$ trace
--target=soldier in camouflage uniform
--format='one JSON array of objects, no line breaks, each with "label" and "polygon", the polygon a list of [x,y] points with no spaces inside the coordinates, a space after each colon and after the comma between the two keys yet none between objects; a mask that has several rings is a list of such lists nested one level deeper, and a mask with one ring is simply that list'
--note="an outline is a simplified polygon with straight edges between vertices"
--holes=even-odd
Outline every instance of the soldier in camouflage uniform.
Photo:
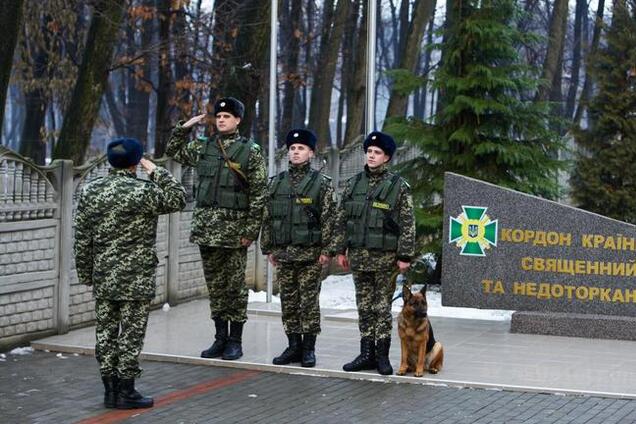
[{"label": "soldier in camouflage uniform", "polygon": [[[135,139],[118,139],[108,145],[108,159],[113,168],[107,176],[92,181],[83,188],[79,199],[75,224],[75,260],[79,282],[92,286],[95,299],[96,325],[96,354],[105,389],[104,405],[124,409],[148,407],[153,406],[153,398],[144,397],[135,390],[134,381],[141,373],[138,362],[144,339],[150,304],[155,295],[155,277],[157,262],[155,245],[158,215],[180,211],[185,205],[185,189],[166,169],[157,167],[150,161],[142,159],[142,145]],[[139,161],[149,176],[150,182],[137,179],[135,169]]]},{"label": "soldier in camouflage uniform", "polygon": [[244,105],[236,99],[229,97],[218,100],[214,106],[216,134],[209,138],[200,137],[190,141],[189,134],[193,126],[203,121],[205,114],[177,124],[167,145],[167,155],[188,166],[196,167],[199,181],[196,191],[196,204],[192,220],[191,242],[199,245],[209,295],[211,315],[216,330],[214,343],[201,353],[201,357],[234,360],[242,356],[242,330],[247,317],[248,292],[245,281],[245,270],[247,259],[247,248],[258,238],[266,195],[267,180],[265,162],[259,145],[238,133],[238,126],[244,113]]},{"label": "soldier in camouflage uniform", "polygon": [[274,364],[281,365],[299,361],[303,367],[315,367],[315,338],[320,332],[320,312],[319,301],[322,266],[327,264],[334,254],[333,229],[336,207],[331,178],[311,168],[310,161],[316,147],[316,137],[312,131],[301,129],[290,130],[286,138],[289,160],[289,169],[272,178],[269,187],[269,202],[265,209],[261,239],[262,252],[277,269],[277,280],[280,290],[283,326],[289,343],[283,353],[272,360]]},{"label": "soldier in camouflage uniform", "polygon": [[408,184],[398,175],[387,171],[387,164],[396,149],[395,141],[388,135],[380,132],[372,132],[365,140],[363,145],[366,156],[365,170],[348,180],[341,199],[336,230],[338,251],[337,261],[341,267],[348,270],[350,264],[353,272],[361,338],[359,356],[342,367],[346,371],[357,371],[377,368],[380,374],[387,375],[393,372],[388,356],[390,347],[392,322],[391,301],[394,289],[391,276],[397,271],[405,273],[415,252],[415,229],[413,203]]}]

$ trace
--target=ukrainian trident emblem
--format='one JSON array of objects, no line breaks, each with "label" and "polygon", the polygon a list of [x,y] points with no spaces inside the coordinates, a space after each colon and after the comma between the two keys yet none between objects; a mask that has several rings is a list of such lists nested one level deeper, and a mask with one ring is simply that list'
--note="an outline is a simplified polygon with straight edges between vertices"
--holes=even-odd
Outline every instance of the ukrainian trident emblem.
[{"label": "ukrainian trident emblem", "polygon": [[485,250],[497,245],[498,224],[498,220],[491,220],[486,213],[487,207],[462,206],[463,212],[456,218],[450,217],[449,238],[449,243],[456,243],[456,246],[461,248],[460,254],[470,256],[485,256]]}]

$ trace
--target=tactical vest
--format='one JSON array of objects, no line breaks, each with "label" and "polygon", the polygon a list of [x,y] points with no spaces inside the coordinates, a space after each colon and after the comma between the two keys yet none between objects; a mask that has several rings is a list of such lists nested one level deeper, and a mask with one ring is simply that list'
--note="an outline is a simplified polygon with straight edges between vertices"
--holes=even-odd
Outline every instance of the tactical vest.
[{"label": "tactical vest", "polygon": [[[249,204],[248,191],[248,183],[229,168],[217,143],[217,138],[212,138],[204,142],[204,149],[200,157],[197,167],[197,171],[199,180],[196,199],[198,207],[213,207],[243,210],[247,209]],[[251,141],[244,139],[235,141],[225,150],[229,160],[238,164],[240,170],[247,173]]]},{"label": "tactical vest", "polygon": [[385,251],[397,251],[397,242],[400,231],[399,226],[394,218],[396,205],[400,189],[400,176],[393,174],[383,180],[369,193],[369,179],[365,171],[356,176],[350,195],[343,199],[346,216],[346,239],[348,247],[371,249],[377,249]]},{"label": "tactical vest", "polygon": [[272,226],[272,245],[277,246],[293,245],[298,246],[312,246],[319,245],[321,241],[320,219],[321,211],[321,199],[320,195],[323,176],[317,171],[310,169],[295,189],[292,187],[288,171],[280,173],[270,187],[270,194]]}]

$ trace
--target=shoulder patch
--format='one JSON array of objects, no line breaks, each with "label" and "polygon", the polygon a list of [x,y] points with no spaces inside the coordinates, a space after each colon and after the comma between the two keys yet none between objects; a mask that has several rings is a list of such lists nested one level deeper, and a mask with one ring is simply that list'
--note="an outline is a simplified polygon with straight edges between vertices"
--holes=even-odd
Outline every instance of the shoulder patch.
[{"label": "shoulder patch", "polygon": [[201,142],[204,143],[208,141],[208,138],[204,136],[197,136],[196,139]]},{"label": "shoulder patch", "polygon": [[250,146],[251,149],[255,151],[261,151],[261,146],[258,144],[252,141],[250,141],[251,145]]}]

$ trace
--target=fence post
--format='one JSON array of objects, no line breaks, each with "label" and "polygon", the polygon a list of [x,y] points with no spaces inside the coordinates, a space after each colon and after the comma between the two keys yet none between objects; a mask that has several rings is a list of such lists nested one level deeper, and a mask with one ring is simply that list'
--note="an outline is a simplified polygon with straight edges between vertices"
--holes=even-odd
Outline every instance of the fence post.
[{"label": "fence post", "polygon": [[59,194],[59,223],[58,276],[57,309],[57,330],[60,335],[69,332],[70,318],[70,280],[71,264],[73,252],[72,232],[73,228],[73,162],[69,160],[60,160],[60,165],[56,172]]},{"label": "fence post", "polygon": [[[168,221],[168,249],[167,272],[167,302],[171,305],[175,305],[179,303],[179,264],[180,260],[179,256],[180,246],[180,220],[181,212],[178,212],[169,214]],[[166,165],[174,177],[181,182],[182,178],[182,165],[171,159]]]},{"label": "fence post", "polygon": [[338,191],[340,180],[340,152],[338,148],[333,147],[329,149],[329,171],[332,179],[334,190]]}]

